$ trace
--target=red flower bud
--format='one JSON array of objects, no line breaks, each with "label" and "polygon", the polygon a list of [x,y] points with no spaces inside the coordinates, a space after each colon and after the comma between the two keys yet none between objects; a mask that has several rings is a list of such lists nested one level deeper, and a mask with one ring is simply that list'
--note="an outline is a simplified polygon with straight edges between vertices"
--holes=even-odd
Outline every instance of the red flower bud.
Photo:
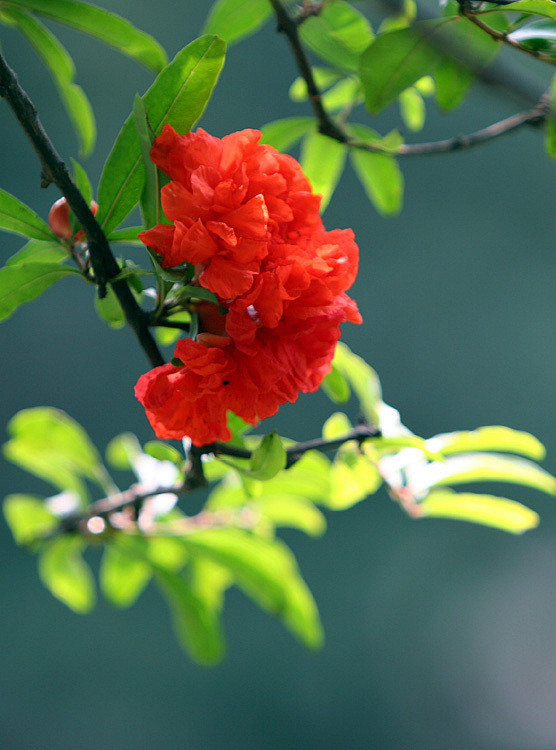
[{"label": "red flower bud", "polygon": [[[50,210],[48,218],[48,222],[51,229],[56,236],[62,239],[70,239],[72,235],[71,227],[69,219],[69,206],[65,197],[62,197],[53,204]],[[98,208],[98,204],[93,200],[90,207],[93,215],[96,215]],[[80,239],[83,235],[82,230],[75,235],[76,240]]]}]

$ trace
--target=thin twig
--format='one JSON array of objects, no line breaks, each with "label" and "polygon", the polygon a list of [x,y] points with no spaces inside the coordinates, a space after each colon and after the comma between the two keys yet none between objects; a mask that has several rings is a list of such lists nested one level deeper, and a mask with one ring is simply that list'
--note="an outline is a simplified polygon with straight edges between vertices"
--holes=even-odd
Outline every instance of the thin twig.
[{"label": "thin twig", "polygon": [[[333,440],[327,440],[319,438],[303,442],[299,442],[286,448],[287,461],[286,468],[290,468],[295,463],[300,460],[305,453],[311,450],[318,450],[322,452],[329,452],[337,449],[347,442],[353,440],[359,441],[370,438],[380,437],[380,431],[376,428],[367,424],[356,425],[349,433]],[[229,445],[225,443],[216,442],[202,447],[203,453],[213,453],[217,455],[224,455],[237,458],[250,459],[252,455],[252,451]]]},{"label": "thin twig", "polygon": [[[443,140],[411,144],[402,143],[395,152],[384,148],[380,144],[367,142],[352,138],[344,127],[333,120],[322,104],[321,94],[314,80],[311,67],[299,38],[296,18],[291,18],[280,0],[270,0],[275,12],[278,23],[278,30],[286,34],[294,55],[299,71],[306,83],[310,101],[316,117],[319,132],[340,142],[351,148],[377,153],[383,153],[405,157],[454,152],[474,147],[516,130],[526,125],[539,126],[545,121],[549,111],[549,102],[545,94],[534,107],[530,108],[471,133],[456,136]],[[472,22],[476,16],[466,11],[465,16]]]},{"label": "thin twig", "polygon": [[119,301],[127,321],[132,328],[142,348],[153,366],[165,364],[162,356],[149,330],[147,315],[137,303],[126,281],[122,280],[111,282],[121,271],[112,253],[105,235],[86,202],[71,177],[65,164],[58,154],[42,126],[35,107],[27,94],[20,85],[16,75],[0,53],[0,93],[7,101],[24,131],[31,142],[41,163],[42,186],[54,183],[58,186],[83,229],[86,237],[96,282],[101,296],[109,282]]},{"label": "thin twig", "polygon": [[531,49],[523,46],[509,37],[506,33],[495,30],[479,18],[479,15],[470,9],[467,4],[460,1],[461,15],[466,18],[496,41],[507,45],[534,58],[538,59],[550,64],[555,65],[556,61],[554,57],[539,50]]}]

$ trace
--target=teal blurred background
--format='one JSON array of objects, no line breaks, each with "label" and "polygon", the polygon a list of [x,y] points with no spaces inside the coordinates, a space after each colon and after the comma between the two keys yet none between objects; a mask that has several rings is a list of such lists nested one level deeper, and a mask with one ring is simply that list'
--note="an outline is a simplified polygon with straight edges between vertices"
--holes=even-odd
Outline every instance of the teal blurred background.
[{"label": "teal blurred background", "polygon": [[[319,604],[327,639],[321,652],[309,653],[235,590],[228,595],[225,619],[229,654],[222,665],[209,670],[192,664],[176,645],[164,604],[150,588],[130,611],[115,611],[102,601],[90,617],[75,616],[41,587],[33,558],[15,546],[2,520],[0,524],[2,568],[0,747],[10,750],[77,748],[159,749],[414,748],[433,750],[552,750],[556,745],[556,509],[552,500],[531,491],[496,487],[535,508],[542,517],[540,528],[520,538],[454,521],[410,521],[382,492],[348,511],[329,515],[329,528],[322,540],[284,533]],[[366,323],[345,328],[344,340],[379,370],[386,401],[400,410],[407,426],[421,435],[488,424],[504,424],[535,433],[549,449],[546,467],[555,470],[554,383],[554,300],[555,166],[543,152],[542,133],[531,128],[467,152],[403,160],[406,183],[405,209],[394,220],[377,216],[349,169],[324,217],[328,228],[352,226],[361,249],[361,271],[353,290]],[[44,404],[64,409],[87,429],[101,450],[118,431],[133,430],[145,441],[153,436],[131,389],[147,365],[130,332],[108,330],[94,315],[91,289],[72,278],[60,283],[0,326],[2,361],[1,425],[19,409]],[[296,71],[284,41],[269,23],[259,34],[231,48],[224,71],[201,125],[217,136],[289,115],[308,114],[308,107],[291,104],[286,93]],[[99,127],[98,147],[85,165],[94,181],[137,92],[143,93],[153,79],[146,70],[99,43],[52,24],[75,58],[79,82],[91,98]],[[190,0],[145,1],[99,0],[99,5],[118,12],[153,34],[172,56],[200,32],[209,4]],[[50,79],[34,55],[11,29],[1,28],[2,50],[38,107],[43,123],[64,157],[76,156],[78,146]],[[40,189],[38,160],[1,101],[0,184],[45,217],[58,192]],[[469,132],[519,109],[494,90],[477,85],[461,111],[441,116],[432,103],[422,140]],[[282,409],[271,425],[295,439],[316,436],[333,406],[318,392]],[[2,495],[15,491],[50,494],[50,488],[2,461]],[[533,64],[524,75],[541,91],[551,72]],[[0,247],[2,262],[24,242],[2,233]],[[393,107],[372,124],[383,133],[399,123]],[[190,496],[187,508],[199,508],[202,496]]]}]

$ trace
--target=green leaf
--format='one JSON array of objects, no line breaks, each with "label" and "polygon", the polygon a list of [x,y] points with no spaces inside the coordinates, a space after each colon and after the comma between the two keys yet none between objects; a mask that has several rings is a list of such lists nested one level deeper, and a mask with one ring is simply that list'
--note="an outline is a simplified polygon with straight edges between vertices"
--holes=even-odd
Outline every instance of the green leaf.
[{"label": "green leaf", "polygon": [[379,421],[378,414],[378,408],[382,399],[380,381],[375,371],[360,357],[352,352],[347,345],[342,342],[338,342],[333,361],[333,365],[348,381],[359,399],[362,411],[371,424],[378,425]]},{"label": "green leaf", "polygon": [[436,99],[437,103],[443,110],[448,111],[455,109],[461,104],[474,80],[475,76],[470,70],[463,67],[454,60],[450,58],[445,58],[436,69],[434,74],[436,85]]},{"label": "green leaf", "polygon": [[411,481],[412,487],[417,495],[431,487],[442,485],[451,485],[464,483],[492,481],[518,484],[534,488],[552,495],[556,494],[556,479],[533,462],[520,458],[488,453],[472,453],[448,457],[445,461],[430,463],[423,467]]},{"label": "green leaf", "polygon": [[[155,328],[155,337],[158,344],[162,346],[168,346],[174,343],[178,338],[187,336],[187,332],[180,328],[162,327],[160,326]],[[191,315],[188,311],[184,311],[175,314],[166,319],[165,320],[169,323],[185,323],[187,324],[191,322]]]},{"label": "green leaf", "polygon": [[150,228],[161,222],[161,216],[160,191],[159,170],[149,157],[152,146],[153,136],[150,131],[147,112],[143,101],[140,96],[136,94],[134,102],[133,114],[139,139],[145,173],[145,181],[140,202],[144,228]]},{"label": "green leaf", "polygon": [[264,518],[270,520],[274,526],[294,528],[313,536],[320,536],[326,531],[326,519],[314,504],[296,495],[278,495],[265,493],[253,504],[259,509]]},{"label": "green leaf", "polygon": [[302,42],[326,61],[342,70],[352,71],[357,69],[360,55],[372,41],[374,37],[370,24],[362,14],[346,2],[339,0],[333,0],[325,4],[318,15],[310,17],[300,26],[299,33]]},{"label": "green leaf", "polygon": [[453,27],[449,27],[450,33],[443,42],[445,49],[449,54],[444,56],[440,64],[436,69],[434,74],[436,85],[436,101],[441,108],[447,111],[452,110],[459,106],[474,81],[475,73],[481,70],[493,60],[500,50],[501,45],[496,42],[482,30],[464,18],[455,17]]},{"label": "green leaf", "polygon": [[138,238],[138,234],[143,231],[143,227],[129,227],[127,228],[113,230],[107,238],[110,243],[118,242],[144,247],[143,243]]},{"label": "green leaf", "polygon": [[[350,151],[350,158],[354,169],[365,191],[379,213],[386,215],[396,215],[401,210],[403,195],[403,176],[394,157],[388,154],[377,153],[353,147]],[[361,125],[350,125],[356,135],[364,141],[372,141],[380,138],[376,132]]]},{"label": "green leaf", "polygon": [[0,228],[13,233],[22,235],[29,238],[52,242],[58,241],[47,224],[30,208],[20,201],[14,196],[5,191],[0,189]]},{"label": "green leaf", "polygon": [[541,20],[520,27],[508,35],[508,39],[518,43],[526,49],[542,52],[554,56],[556,52],[556,25],[553,21]]},{"label": "green leaf", "polygon": [[344,403],[349,400],[351,393],[349,384],[344,375],[332,363],[332,369],[325,377],[322,382],[320,387],[333,402],[338,403]]},{"label": "green leaf", "polygon": [[342,412],[334,412],[324,423],[322,430],[322,436],[324,440],[329,441],[335,440],[349,433],[352,429],[352,425],[346,414]]},{"label": "green leaf", "polygon": [[520,0],[511,3],[511,8],[505,7],[494,7],[476,14],[480,16],[504,13],[509,11],[529,15],[537,15],[556,20],[556,3],[551,0]]},{"label": "green leaf", "polygon": [[13,494],[6,497],[3,506],[4,515],[7,523],[17,544],[26,546],[56,528],[58,521],[54,515],[49,511],[42,500],[34,496],[17,494]]},{"label": "green leaf", "polygon": [[322,631],[316,606],[310,592],[299,573],[295,559],[288,547],[278,540],[267,540],[239,529],[207,529],[182,538],[184,543],[192,554],[201,554],[230,570],[241,589],[264,609],[279,616],[298,638],[309,647],[318,647],[322,642]]},{"label": "green leaf", "polygon": [[545,448],[536,437],[526,432],[514,430],[503,426],[485,426],[472,431],[462,431],[440,434],[427,440],[426,445],[429,450],[447,455],[463,452],[476,451],[495,451],[517,453],[537,461],[543,460],[545,453]]},{"label": "green leaf", "polygon": [[144,590],[151,578],[152,572],[150,567],[142,558],[134,556],[128,548],[121,548],[116,542],[106,547],[102,558],[99,575],[99,584],[104,595],[113,605],[124,608],[132,605]]},{"label": "green leaf", "polygon": [[272,432],[263,438],[258,448],[252,452],[250,463],[249,476],[255,479],[264,480],[271,479],[279,472],[285,468],[287,460],[286,452],[278,435],[276,432]]},{"label": "green leaf", "polygon": [[90,611],[94,606],[96,599],[94,580],[90,569],[81,556],[85,543],[80,538],[72,536],[63,536],[50,541],[41,554],[38,562],[39,576],[44,585],[50,590],[53,595],[75,612],[84,614]]},{"label": "green leaf", "polygon": [[426,114],[425,104],[422,97],[415,87],[410,87],[400,93],[399,98],[400,112],[405,125],[411,130],[415,132],[421,130],[424,126]]},{"label": "green leaf", "polygon": [[[324,68],[316,66],[311,66],[312,73],[316,86],[322,91],[338,81],[342,76],[338,71],[328,68]],[[292,100],[296,102],[306,101],[308,97],[307,83],[303,77],[298,76],[291,85],[289,91],[289,95]]]},{"label": "green leaf", "polygon": [[261,127],[262,134],[261,143],[269,144],[275,147],[278,151],[285,152],[306,134],[314,129],[314,120],[309,117],[295,117],[282,119],[271,122]]},{"label": "green leaf", "polygon": [[84,499],[87,495],[81,477],[85,477],[99,483],[105,489],[107,485],[106,473],[99,456],[83,428],[62,411],[48,407],[36,407],[18,412],[6,426],[10,439],[3,447],[5,457],[22,468],[48,481],[60,488],[74,490]]},{"label": "green leaf", "polygon": [[[178,53],[174,59],[159,75],[143,98],[149,121],[156,135],[160,133],[164,124],[168,122],[181,134],[189,131],[204,111],[218,77],[224,61],[225,45],[223,41],[211,36],[204,36],[194,41]],[[135,120],[133,113],[126,121],[107,160],[101,176],[98,193],[99,209],[97,219],[108,236],[122,222],[139,201],[145,180],[145,172]]]},{"label": "green leaf", "polygon": [[97,289],[94,302],[96,311],[99,317],[113,329],[120,329],[124,327],[126,322],[123,311],[112,287],[109,284],[106,288],[105,296],[101,298]]},{"label": "green leaf", "polygon": [[306,136],[302,144],[300,164],[310,182],[314,193],[322,195],[322,200],[320,208],[321,214],[325,210],[342,173],[348,148],[334,139],[314,131]]},{"label": "green leaf", "polygon": [[326,456],[317,451],[308,451],[290,468],[277,474],[274,478],[263,483],[254,483],[260,494],[279,494],[294,495],[320,503],[326,504],[330,493],[330,474],[331,462]]},{"label": "green leaf", "polygon": [[173,616],[174,627],[178,640],[184,649],[199,663],[209,665],[218,663],[224,656],[224,645],[219,618],[219,612],[200,596],[194,592],[189,582],[182,576],[175,575],[160,568],[155,571],[155,578],[171,609]]},{"label": "green leaf", "polygon": [[470,67],[475,71],[482,68],[496,55],[499,46],[494,40],[472,24],[469,20],[459,16],[452,16],[447,18],[418,22],[414,26],[383,34],[376,38],[361,57],[360,73],[365,93],[366,106],[372,114],[378,113],[403,91],[425,75],[431,74],[446,57],[455,59],[464,66]]},{"label": "green leaf", "polygon": [[59,279],[69,275],[79,275],[78,270],[56,263],[25,262],[20,264],[13,264],[0,269],[0,320],[4,320],[13,314],[20,305],[32,301]]},{"label": "green leaf", "polygon": [[382,479],[377,469],[364,455],[352,450],[340,450],[337,455],[331,469],[330,478],[331,485],[327,507],[333,510],[344,510],[363,500],[370,495],[375,493],[382,484]]},{"label": "green leaf", "polygon": [[423,513],[424,517],[439,517],[467,521],[493,527],[515,534],[520,534],[537,526],[539,522],[538,514],[520,503],[504,498],[483,494],[446,492],[442,491],[435,491],[426,497],[419,506]]},{"label": "green leaf", "polygon": [[321,96],[321,101],[326,111],[333,112],[346,108],[351,108],[356,104],[363,101],[361,84],[359,78],[348,77],[340,81]]},{"label": "green leaf", "polygon": [[230,45],[251,34],[258,30],[272,13],[272,7],[267,0],[218,0],[212,5],[203,33],[217,35]]},{"label": "green leaf", "polygon": [[69,116],[73,123],[79,138],[81,152],[85,155],[89,155],[94,147],[96,136],[96,129],[93,112],[88,99],[82,89],[74,83],[75,68],[72,59],[57,38],[41,23],[33,16],[12,6],[3,6],[3,12],[5,17],[15,24],[35,49],[46,65],[64,103]]},{"label": "green leaf", "polygon": [[547,152],[551,157],[556,158],[556,74],[552,80],[550,92],[550,107],[548,116],[546,122],[545,147]]},{"label": "green leaf", "polygon": [[85,170],[79,162],[72,158],[71,161],[73,169],[73,178],[76,185],[87,204],[90,205],[93,199],[93,191],[91,183]]},{"label": "green leaf", "polygon": [[6,261],[6,266],[19,265],[25,263],[34,263],[34,262],[51,264],[59,262],[68,258],[68,252],[62,245],[57,242],[47,242],[39,240],[30,240],[16,253]]},{"label": "green leaf", "polygon": [[93,5],[77,0],[21,0],[10,0],[10,2],[38,13],[95,37],[108,44],[157,73],[163,68],[167,61],[166,54],[161,46],[149,35],[139,30],[122,17]]},{"label": "green leaf", "polygon": [[141,451],[141,447],[137,438],[134,433],[126,432],[115,437],[111,440],[106,449],[106,458],[109,464],[115,468],[121,470],[131,470],[134,460]]},{"label": "green leaf", "polygon": [[187,561],[188,555],[186,550],[182,542],[179,538],[165,537],[158,536],[147,539],[147,558],[155,567],[164,569],[171,573],[177,573],[183,568]]},{"label": "green leaf", "polygon": [[174,464],[180,469],[182,469],[185,461],[184,455],[178,451],[175,447],[167,443],[155,440],[153,440],[146,443],[143,448],[145,453],[160,461],[169,461]]}]

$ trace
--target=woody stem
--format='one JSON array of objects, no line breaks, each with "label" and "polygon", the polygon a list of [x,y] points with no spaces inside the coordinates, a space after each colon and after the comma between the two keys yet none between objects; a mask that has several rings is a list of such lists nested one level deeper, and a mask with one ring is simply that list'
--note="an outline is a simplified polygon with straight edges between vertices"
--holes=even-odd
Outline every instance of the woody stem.
[{"label": "woody stem", "polygon": [[120,269],[113,255],[106,237],[82,195],[73,181],[65,164],[57,152],[42,125],[32,101],[20,85],[16,75],[0,53],[0,95],[5,98],[35,150],[42,165],[42,186],[46,187],[52,182],[58,186],[83,229],[87,239],[90,256],[100,296],[105,295],[106,285],[110,283],[123,310],[126,320],[133,330],[142,348],[153,367],[164,364],[164,360],[149,330],[148,316],[137,303],[125,279],[111,281],[120,274]]}]

